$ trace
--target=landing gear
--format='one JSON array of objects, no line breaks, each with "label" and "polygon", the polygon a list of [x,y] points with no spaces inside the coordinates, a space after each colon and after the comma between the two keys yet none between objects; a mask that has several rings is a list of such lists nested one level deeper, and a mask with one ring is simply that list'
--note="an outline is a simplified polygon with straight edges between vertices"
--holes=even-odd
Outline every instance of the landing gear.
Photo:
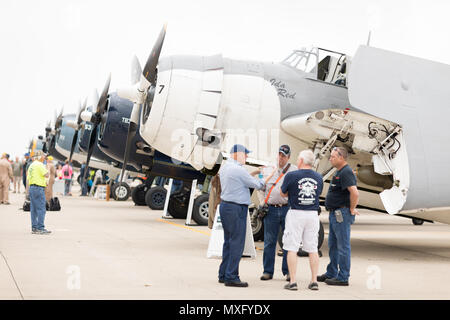
[{"label": "landing gear", "polygon": [[194,200],[194,203],[192,215],[192,219],[198,224],[203,226],[208,225],[209,211],[209,194],[203,194],[199,196]]},{"label": "landing gear", "polygon": [[264,239],[264,226],[263,219],[261,219],[258,215],[258,210],[255,208],[249,208],[250,218],[252,230],[254,241],[263,241]]},{"label": "landing gear", "polygon": [[414,225],[423,225],[424,222],[425,221],[419,218],[412,218],[412,221]]},{"label": "landing gear", "polygon": [[140,184],[133,189],[131,195],[132,199],[136,206],[145,206],[146,204],[145,197],[146,193],[149,189],[147,185],[145,184]]},{"label": "landing gear", "polygon": [[149,208],[155,210],[163,210],[167,191],[164,187],[157,186],[151,188],[146,192],[145,197],[145,201]]},{"label": "landing gear", "polygon": [[114,199],[118,201],[125,201],[130,197],[131,193],[131,189],[126,182],[122,182],[122,184],[118,183],[115,183],[112,187],[111,192]]}]

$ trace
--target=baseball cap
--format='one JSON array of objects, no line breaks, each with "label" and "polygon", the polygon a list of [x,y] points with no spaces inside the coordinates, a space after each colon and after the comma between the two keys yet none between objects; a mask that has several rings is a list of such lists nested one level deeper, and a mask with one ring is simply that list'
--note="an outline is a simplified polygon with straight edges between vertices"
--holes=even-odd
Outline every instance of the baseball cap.
[{"label": "baseball cap", "polygon": [[250,151],[244,146],[240,144],[236,144],[231,148],[230,153],[230,154],[238,152],[245,152],[247,154],[251,152],[252,151]]},{"label": "baseball cap", "polygon": [[282,145],[281,147],[280,145],[279,152],[284,154],[286,156],[290,155],[290,147],[287,145]]},{"label": "baseball cap", "polygon": [[49,156],[46,158],[50,161],[54,160],[55,159],[51,156]]}]

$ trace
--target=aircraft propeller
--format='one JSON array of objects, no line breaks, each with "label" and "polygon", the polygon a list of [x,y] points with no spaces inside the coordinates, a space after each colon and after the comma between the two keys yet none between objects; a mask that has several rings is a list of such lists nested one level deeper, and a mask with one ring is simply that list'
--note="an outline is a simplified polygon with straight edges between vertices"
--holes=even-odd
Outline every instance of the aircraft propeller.
[{"label": "aircraft propeller", "polygon": [[[88,168],[89,164],[95,145],[97,137],[97,131],[99,126],[107,120],[103,116],[106,110],[107,101],[109,88],[111,80],[111,75],[109,75],[106,83],[99,99],[98,100],[95,113],[88,111],[84,111],[80,113],[79,119],[84,121],[91,122],[93,126],[91,131],[90,136],[88,147],[88,152],[86,162],[86,168]],[[88,170],[85,170],[83,179],[85,179]]]},{"label": "aircraft propeller", "polygon": [[140,114],[143,103],[146,101],[149,91],[154,91],[156,84],[157,72],[156,68],[158,64],[159,58],[164,41],[167,27],[166,23],[160,32],[159,36],[155,43],[144,67],[143,72],[137,57],[133,57],[131,77],[134,87],[130,90],[118,90],[118,95],[133,101],[134,103],[130,118],[130,122],[127,135],[126,146],[124,156],[122,171],[120,178],[120,184],[121,186],[128,160],[132,141],[136,134]]}]

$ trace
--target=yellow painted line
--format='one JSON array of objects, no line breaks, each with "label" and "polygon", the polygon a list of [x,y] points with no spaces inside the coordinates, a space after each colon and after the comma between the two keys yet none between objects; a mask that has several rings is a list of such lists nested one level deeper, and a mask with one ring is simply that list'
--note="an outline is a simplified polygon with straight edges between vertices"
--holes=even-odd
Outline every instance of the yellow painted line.
[{"label": "yellow painted line", "polygon": [[[158,219],[157,221],[165,223],[179,227],[192,231],[206,235],[210,236],[211,234],[211,232],[207,232],[202,230],[198,230],[187,226],[186,225],[182,225],[174,222],[162,219]],[[264,248],[260,248],[256,246],[255,247],[256,249],[262,251],[263,249]]]},{"label": "yellow painted line", "polygon": [[210,232],[206,232],[206,231],[199,230],[183,225],[175,223],[171,221],[160,219],[156,220],[158,221],[172,225],[176,226],[189,230],[200,233],[210,236],[211,234]]}]

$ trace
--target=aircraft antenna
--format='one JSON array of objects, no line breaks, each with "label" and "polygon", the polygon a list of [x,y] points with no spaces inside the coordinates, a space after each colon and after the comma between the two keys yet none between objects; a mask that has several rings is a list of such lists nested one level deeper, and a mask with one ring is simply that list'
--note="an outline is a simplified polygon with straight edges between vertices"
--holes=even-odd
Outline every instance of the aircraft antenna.
[{"label": "aircraft antenna", "polygon": [[370,46],[371,35],[371,31],[369,31],[367,42],[367,46]]}]

